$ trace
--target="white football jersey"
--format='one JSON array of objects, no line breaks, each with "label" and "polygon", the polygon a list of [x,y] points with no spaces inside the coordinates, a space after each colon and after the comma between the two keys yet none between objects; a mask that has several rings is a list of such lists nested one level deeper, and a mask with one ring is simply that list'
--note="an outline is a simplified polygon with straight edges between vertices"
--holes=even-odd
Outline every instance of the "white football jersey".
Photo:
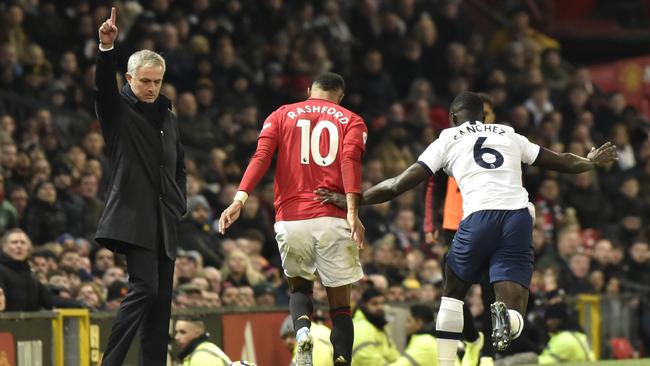
[{"label": "white football jersey", "polygon": [[480,122],[466,122],[461,125],[443,130],[440,135],[418,158],[418,162],[430,170],[432,174],[442,168],[449,175],[455,178],[463,198],[463,218],[474,212],[482,210],[513,210],[527,207],[529,201],[527,192],[522,185],[521,163],[532,164],[541,153],[541,147],[531,142],[525,137],[517,133],[509,126],[497,124],[484,124]]}]

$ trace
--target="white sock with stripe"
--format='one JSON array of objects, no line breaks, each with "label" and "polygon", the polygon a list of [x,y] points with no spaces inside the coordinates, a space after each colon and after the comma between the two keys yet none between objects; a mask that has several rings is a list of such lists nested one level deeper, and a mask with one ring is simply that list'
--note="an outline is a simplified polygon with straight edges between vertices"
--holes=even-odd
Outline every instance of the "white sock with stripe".
[{"label": "white sock with stripe", "polygon": [[455,363],[458,344],[463,328],[463,301],[448,297],[442,297],[442,299],[436,321],[436,329],[438,349],[439,366],[454,366]]}]

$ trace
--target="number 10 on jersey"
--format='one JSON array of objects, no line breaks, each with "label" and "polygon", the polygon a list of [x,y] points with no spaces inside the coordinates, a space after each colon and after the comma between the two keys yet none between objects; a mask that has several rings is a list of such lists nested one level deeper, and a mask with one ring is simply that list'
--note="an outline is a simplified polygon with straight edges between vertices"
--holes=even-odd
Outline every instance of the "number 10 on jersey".
[{"label": "number 10 on jersey", "polygon": [[[329,166],[334,162],[337,156],[339,143],[339,136],[337,127],[333,122],[326,120],[322,120],[317,122],[310,135],[311,121],[307,119],[298,119],[297,125],[301,130],[301,144],[300,163],[306,165],[310,164],[310,151],[312,160],[319,166]],[[327,130],[329,134],[329,150],[327,156],[323,157],[320,153],[320,141],[323,130]]]}]

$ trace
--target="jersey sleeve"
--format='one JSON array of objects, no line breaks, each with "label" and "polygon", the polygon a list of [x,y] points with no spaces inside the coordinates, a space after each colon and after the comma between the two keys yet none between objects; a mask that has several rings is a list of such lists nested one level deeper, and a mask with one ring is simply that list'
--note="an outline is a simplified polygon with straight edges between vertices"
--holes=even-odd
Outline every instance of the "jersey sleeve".
[{"label": "jersey sleeve", "polygon": [[433,175],[437,171],[443,167],[444,161],[444,142],[442,136],[441,136],[428,146],[422,154],[418,158],[416,162],[428,169],[430,174]]},{"label": "jersey sleeve", "polygon": [[278,113],[277,111],[268,116],[264,123],[258,139],[258,146],[248,166],[245,171],[239,187],[239,190],[251,193],[257,184],[267,171],[271,164],[273,154],[274,154],[278,144],[279,128],[279,118],[277,118]]},{"label": "jersey sleeve", "polygon": [[523,163],[530,165],[534,163],[538,158],[542,150],[540,146],[536,144],[531,142],[525,137],[519,134],[515,134],[518,143],[520,147],[521,155],[521,159]]},{"label": "jersey sleeve", "polygon": [[365,146],[367,138],[367,128],[365,122],[359,116],[354,116],[350,124],[345,133],[343,145],[354,145],[358,147],[363,151],[365,151]]},{"label": "jersey sleeve", "polygon": [[363,153],[365,150],[365,144],[367,136],[367,128],[364,122],[359,118],[355,118],[355,120],[348,128],[345,132],[343,144],[341,167],[341,171],[344,189],[345,193],[360,193],[361,189],[361,162]]}]

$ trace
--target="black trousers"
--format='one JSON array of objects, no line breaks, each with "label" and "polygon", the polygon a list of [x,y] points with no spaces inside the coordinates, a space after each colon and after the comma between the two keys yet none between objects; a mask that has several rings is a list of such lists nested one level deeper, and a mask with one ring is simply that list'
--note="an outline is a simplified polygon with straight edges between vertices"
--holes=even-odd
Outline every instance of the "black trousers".
[{"label": "black trousers", "polygon": [[135,335],[139,332],[141,345],[140,350],[140,366],[162,366],[166,365],[169,334],[174,266],[174,260],[169,259],[161,247],[157,252],[133,246],[126,251],[127,270],[129,277],[129,292],[122,302],[113,325],[106,350],[103,357],[102,366],[122,366],[125,358]]}]

